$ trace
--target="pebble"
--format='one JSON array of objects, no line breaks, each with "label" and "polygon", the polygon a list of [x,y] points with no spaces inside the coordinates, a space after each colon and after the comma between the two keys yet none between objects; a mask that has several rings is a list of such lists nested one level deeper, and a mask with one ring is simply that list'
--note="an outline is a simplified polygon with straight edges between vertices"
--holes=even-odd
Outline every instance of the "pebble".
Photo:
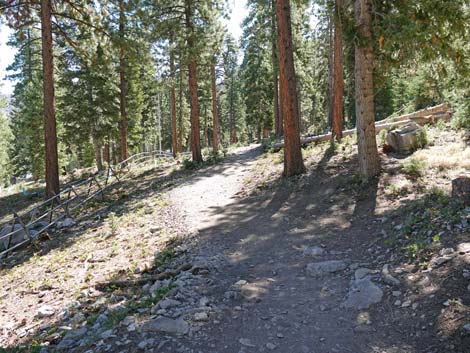
[{"label": "pebble", "polygon": [[39,318],[50,317],[50,316],[54,315],[55,311],[53,307],[46,305],[42,306],[37,310],[37,315]]},{"label": "pebble", "polygon": [[199,312],[194,314],[194,320],[199,322],[208,321],[209,319],[209,317],[207,313],[205,312]]},{"label": "pebble", "polygon": [[266,344],[266,348],[270,350],[275,350],[277,347],[277,345],[269,342]]},{"label": "pebble", "polygon": [[239,341],[240,344],[247,347],[256,347],[256,346],[250,339],[244,338],[240,338]]}]

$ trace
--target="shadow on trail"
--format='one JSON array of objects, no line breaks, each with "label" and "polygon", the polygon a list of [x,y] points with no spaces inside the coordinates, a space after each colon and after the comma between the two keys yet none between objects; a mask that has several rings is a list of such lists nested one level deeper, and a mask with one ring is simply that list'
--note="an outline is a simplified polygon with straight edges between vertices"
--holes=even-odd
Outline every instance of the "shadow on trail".
[{"label": "shadow on trail", "polygon": [[[468,341],[461,337],[458,327],[442,336],[440,322],[434,321],[434,326],[429,326],[430,321],[441,315],[441,306],[433,305],[444,298],[452,280],[448,277],[435,286],[432,297],[424,292],[415,298],[419,305],[429,305],[423,317],[417,317],[413,311],[394,306],[395,299],[390,292],[399,288],[383,286],[385,294],[382,303],[362,312],[371,321],[371,325],[361,325],[359,312],[344,309],[340,306],[349,288],[352,271],[317,279],[308,277],[304,270],[307,263],[329,259],[345,260],[379,271],[384,263],[392,263],[396,267],[409,265],[404,257],[394,256],[388,238],[380,234],[385,229],[390,233],[394,227],[393,220],[402,219],[410,207],[419,207],[422,200],[407,201],[397,209],[379,215],[376,211],[378,194],[382,192],[378,180],[366,185],[359,184],[354,176],[355,159],[343,163],[340,168],[326,168],[328,161],[319,164],[303,177],[275,180],[275,187],[259,194],[237,199],[228,206],[211,208],[208,217],[215,217],[215,225],[199,230],[196,252],[208,258],[224,253],[226,261],[208,274],[207,294],[218,299],[223,305],[221,315],[217,316],[219,324],[207,324],[208,340],[181,337],[162,347],[147,347],[145,352],[173,352],[184,346],[205,352],[240,352],[239,338],[248,337],[255,346],[264,347],[267,342],[275,342],[278,352],[422,353],[447,351],[457,353],[467,353]],[[202,178],[226,171],[232,163],[247,164],[249,159],[241,158],[197,171],[193,176],[182,172],[177,180],[161,178],[147,180],[141,184],[142,196],[147,190],[160,191],[187,183],[195,183]],[[100,302],[100,298],[106,298],[106,302],[94,307],[93,312],[85,315],[94,317],[115,307],[109,294],[102,293],[92,299],[90,303]],[[303,256],[302,251],[309,246],[323,246],[330,253],[317,259]],[[125,348],[128,352],[140,351],[134,344],[142,338],[136,333],[126,333],[133,343]],[[222,299],[229,290],[240,290],[242,295],[233,302]],[[413,282],[405,282],[399,289],[405,293],[417,291]],[[132,292],[119,294],[124,305],[132,300]],[[132,205],[122,202],[122,212],[134,212]],[[68,318],[52,324],[56,328],[69,324]],[[249,282],[241,289],[233,285],[240,280]],[[119,335],[103,340],[108,344],[119,339]],[[463,269],[463,265],[451,269],[454,276]],[[126,311],[125,315],[120,315],[115,325],[126,315],[134,313]],[[137,275],[137,279],[146,277]]]}]

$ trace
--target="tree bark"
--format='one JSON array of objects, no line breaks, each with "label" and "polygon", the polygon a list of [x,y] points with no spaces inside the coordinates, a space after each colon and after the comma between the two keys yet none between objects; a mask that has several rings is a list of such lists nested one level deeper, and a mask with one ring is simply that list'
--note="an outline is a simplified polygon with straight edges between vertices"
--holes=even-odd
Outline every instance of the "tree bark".
[{"label": "tree bark", "polygon": [[178,125],[178,153],[183,151],[183,75],[182,70],[180,70],[179,77],[179,104]]},{"label": "tree bark", "polygon": [[290,11],[290,0],[277,0],[276,5],[276,10],[278,41],[280,77],[280,92],[285,141],[284,154],[284,175],[288,177],[293,175],[302,174],[305,170],[303,162],[301,150],[300,137],[299,110],[293,52]]},{"label": "tree bark", "polygon": [[234,108],[235,110],[234,103],[234,77],[233,73],[231,78],[230,99],[230,107],[229,120],[230,140],[230,144],[234,144],[237,143],[237,133],[236,128],[235,113]]},{"label": "tree bark", "polygon": [[[199,110],[198,101],[197,64],[196,66],[195,52],[190,52],[188,66],[188,77],[190,96],[190,112],[191,134],[191,149],[193,162],[203,162],[200,143]],[[194,30],[192,20],[192,15],[191,0],[186,0],[185,7],[185,22],[187,33],[187,46],[190,51],[194,51]]]},{"label": "tree bark", "polygon": [[120,47],[119,65],[120,87],[120,111],[121,119],[120,123],[121,137],[121,161],[126,160],[128,156],[127,145],[127,123],[126,100],[126,86],[124,45],[123,41],[125,36],[124,29],[125,31],[125,21],[124,4],[123,0],[120,0],[119,3],[120,10],[119,19],[119,25]]},{"label": "tree bark", "polygon": [[219,142],[219,137],[218,133],[219,125],[219,121],[217,107],[217,93],[216,80],[215,59],[214,62],[211,67],[212,94],[212,106],[213,128],[213,134],[212,138],[213,142],[213,152],[216,156],[218,152]]},{"label": "tree bark", "polygon": [[370,0],[355,0],[355,17],[359,38],[355,45],[355,78],[356,122],[358,142],[358,147],[359,169],[360,173],[367,178],[373,177],[379,174],[380,170],[380,162],[377,149],[375,126],[374,95],[373,76],[374,57],[372,43],[372,35],[371,18],[372,6]]},{"label": "tree bark", "polygon": [[46,184],[46,193],[48,197],[58,194],[60,190],[58,164],[57,136],[55,110],[55,103],[53,62],[52,41],[52,34],[51,17],[52,7],[51,0],[41,0],[41,24],[42,46],[43,72],[43,83],[44,125]]},{"label": "tree bark", "polygon": [[340,141],[342,137],[343,123],[343,57],[342,34],[342,30],[341,15],[343,7],[343,0],[335,0],[334,27],[334,36],[333,81],[333,85],[332,114],[332,137]]},{"label": "tree bark", "polygon": [[176,94],[174,82],[175,76],[174,60],[174,56],[172,52],[170,52],[170,60],[171,82],[170,95],[171,117],[171,127],[172,149],[173,157],[176,157],[178,152],[177,131],[177,127],[176,104]]},{"label": "tree bark", "polygon": [[275,0],[272,0],[272,10],[273,12],[271,21],[272,39],[272,43],[271,47],[272,53],[273,79],[273,99],[275,130],[275,135],[280,138],[283,134],[283,124],[282,117],[279,105],[279,87],[278,76],[279,70],[277,49],[276,40],[276,30],[275,7]]}]

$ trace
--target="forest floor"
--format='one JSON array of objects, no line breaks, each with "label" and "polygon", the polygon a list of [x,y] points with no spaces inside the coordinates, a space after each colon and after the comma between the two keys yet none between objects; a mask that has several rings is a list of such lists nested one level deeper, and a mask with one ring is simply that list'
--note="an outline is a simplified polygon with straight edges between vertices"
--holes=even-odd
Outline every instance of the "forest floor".
[{"label": "forest floor", "polygon": [[321,144],[303,150],[308,173],[291,179],[281,178],[282,153],[262,153],[259,146],[241,148],[218,164],[190,172],[176,165],[140,171],[114,189],[104,202],[97,202],[85,210],[80,223],[42,242],[40,250],[26,248],[3,261],[0,277],[0,344],[11,351],[64,352],[209,352],[358,353],[470,353],[470,208],[450,197],[450,180],[469,169],[470,150],[464,133],[442,126],[429,132],[430,146],[406,156],[381,154],[383,171],[380,177],[364,185],[355,173],[357,162],[354,141],[346,139],[339,145]]}]

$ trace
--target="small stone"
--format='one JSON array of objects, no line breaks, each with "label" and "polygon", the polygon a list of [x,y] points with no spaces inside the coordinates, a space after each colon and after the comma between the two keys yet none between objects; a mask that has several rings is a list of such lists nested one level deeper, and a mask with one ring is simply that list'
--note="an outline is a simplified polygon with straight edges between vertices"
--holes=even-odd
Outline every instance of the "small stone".
[{"label": "small stone", "polygon": [[383,291],[368,278],[367,277],[363,279],[354,282],[349,291],[346,300],[342,304],[343,307],[348,308],[353,308],[357,310],[368,309],[371,305],[379,303],[382,299],[383,295]]},{"label": "small stone", "polygon": [[240,280],[238,281],[233,285],[238,286],[242,286],[247,284],[247,281],[245,280]]},{"label": "small stone", "polygon": [[201,322],[208,321],[209,319],[209,317],[207,313],[205,312],[197,312],[199,313],[195,313],[194,318],[195,321]]},{"label": "small stone", "polygon": [[303,254],[304,256],[308,256],[312,257],[324,255],[325,251],[323,248],[316,246],[313,247],[308,247],[304,249]]},{"label": "small stone", "polygon": [[280,338],[284,338],[284,335],[282,333],[278,332],[276,335],[276,337]]},{"label": "small stone", "polygon": [[411,301],[409,300],[407,300],[405,301],[401,304],[402,309],[403,308],[411,306]]},{"label": "small stone", "polygon": [[177,300],[167,298],[162,300],[157,304],[158,307],[165,310],[170,308],[175,307],[181,304],[181,302]]},{"label": "small stone", "polygon": [[403,303],[399,300],[396,300],[394,303],[395,306],[399,306]]},{"label": "small stone", "polygon": [[277,347],[277,345],[270,342],[269,341],[266,345],[266,348],[270,350],[275,350]]},{"label": "small stone", "polygon": [[355,280],[359,280],[364,278],[365,277],[372,271],[366,268],[358,268],[355,272]]},{"label": "small stone", "polygon": [[400,292],[402,291],[392,291],[392,296],[396,297],[400,297],[402,293]]},{"label": "small stone", "polygon": [[470,252],[470,242],[466,242],[468,243],[460,243],[457,247],[457,252],[462,255]]},{"label": "small stone", "polygon": [[412,309],[415,310],[418,308],[418,303],[413,303],[412,305]]},{"label": "small stone", "polygon": [[313,277],[318,277],[338,272],[346,269],[348,264],[344,261],[338,260],[330,260],[321,262],[311,263],[307,265],[306,270],[307,274]]},{"label": "small stone", "polygon": [[37,316],[40,318],[49,317],[53,315],[54,315],[55,311],[53,307],[46,305],[44,305],[39,308],[37,312]]},{"label": "small stone", "polygon": [[256,347],[256,346],[250,339],[244,338],[240,338],[239,341],[240,344],[247,347]]},{"label": "small stone", "polygon": [[169,333],[178,334],[187,334],[189,331],[189,325],[182,319],[173,319],[165,317],[157,317],[156,319],[146,322],[142,327],[143,332],[153,332],[153,331]]},{"label": "small stone", "polygon": [[462,327],[464,331],[470,332],[470,323],[465,323],[467,324],[463,325],[463,327]]},{"label": "small stone", "polygon": [[383,280],[386,284],[393,285],[399,285],[400,283],[400,282],[397,278],[393,277],[390,273],[389,266],[389,264],[385,264],[383,267],[382,272],[382,276]]},{"label": "small stone", "polygon": [[113,335],[113,330],[111,329],[105,331],[100,334],[100,338],[104,340],[108,338]]}]

